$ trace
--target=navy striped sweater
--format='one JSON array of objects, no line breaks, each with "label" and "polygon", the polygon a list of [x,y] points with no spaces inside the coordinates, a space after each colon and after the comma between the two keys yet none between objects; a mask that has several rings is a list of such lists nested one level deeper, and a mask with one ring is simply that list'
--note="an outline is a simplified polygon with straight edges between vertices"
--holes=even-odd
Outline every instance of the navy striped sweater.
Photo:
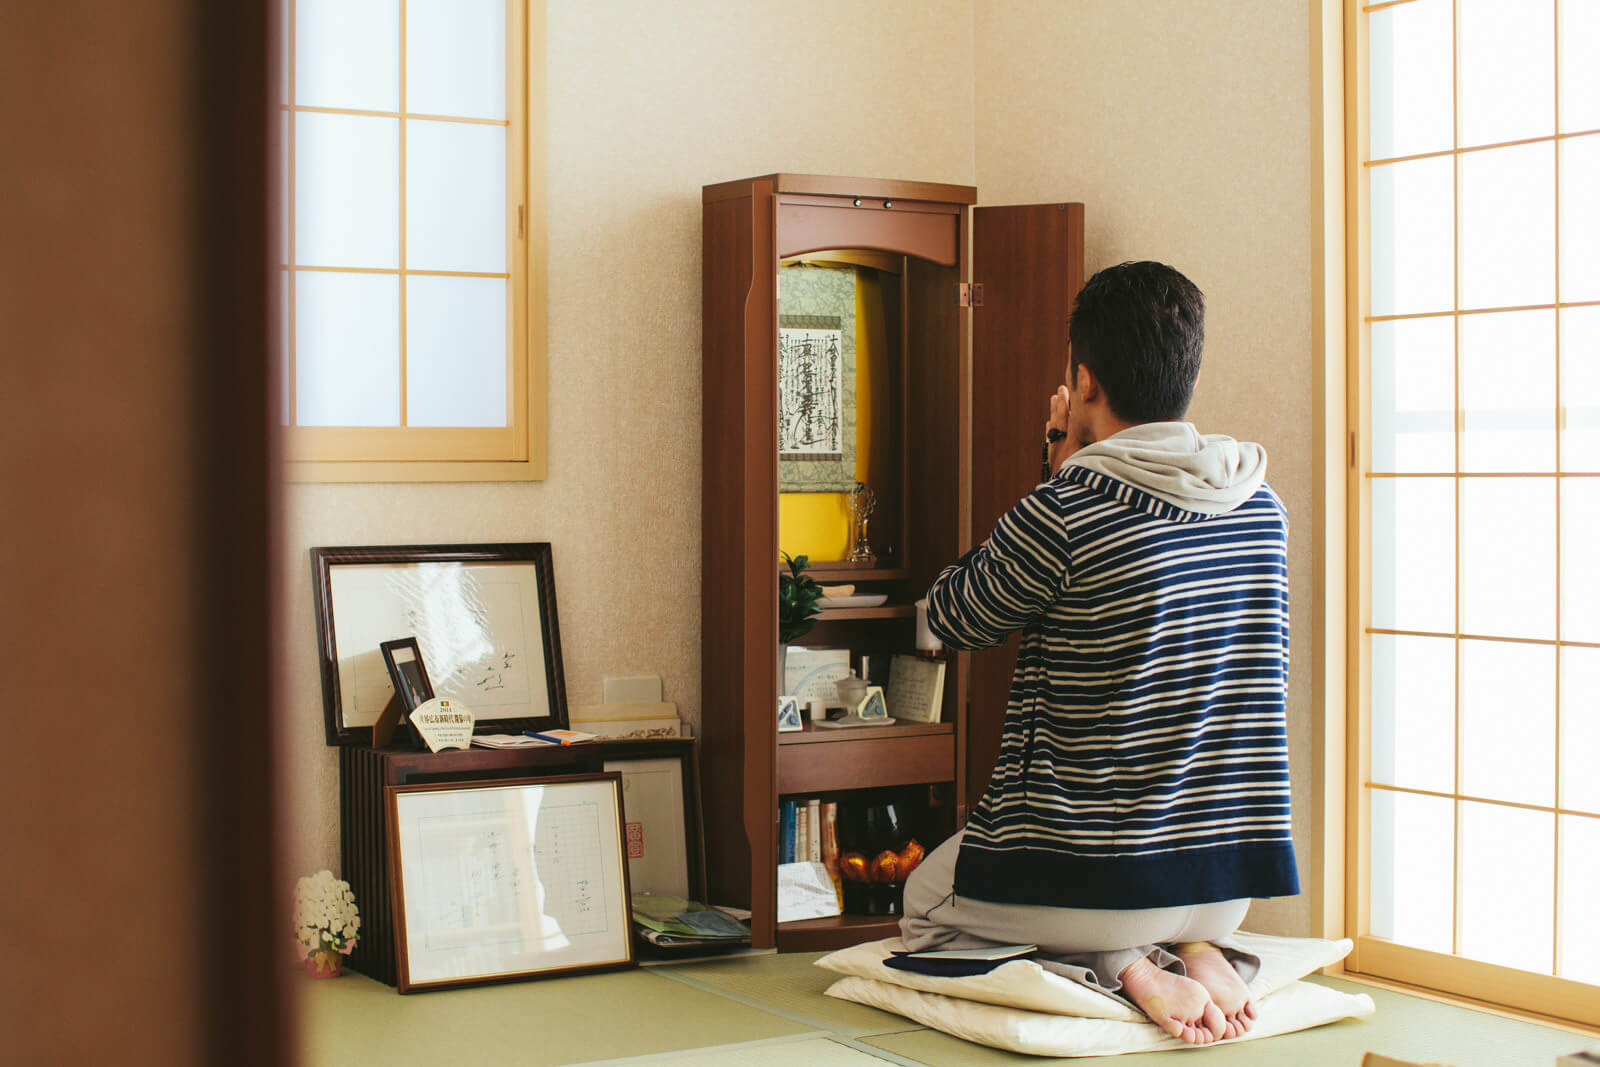
[{"label": "navy striped sweater", "polygon": [[949,646],[972,651],[1001,643],[1012,631],[1023,630],[998,759],[989,787],[969,819],[954,878],[957,896],[1019,904],[1128,909],[1296,894],[1298,883],[1292,842],[1285,711],[1288,658],[1286,515],[1280,499],[1265,484],[1234,510],[1213,516],[1185,510],[1100,473],[1069,465],[1002,517],[990,540],[941,573],[929,592],[929,625]]}]

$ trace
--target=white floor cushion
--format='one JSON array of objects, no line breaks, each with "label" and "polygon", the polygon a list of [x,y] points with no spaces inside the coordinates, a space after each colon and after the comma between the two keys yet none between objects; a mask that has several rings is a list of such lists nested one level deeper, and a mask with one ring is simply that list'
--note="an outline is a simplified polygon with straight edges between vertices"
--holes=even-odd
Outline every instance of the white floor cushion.
[{"label": "white floor cushion", "polygon": [[[1123,1000],[1051,973],[1029,961],[1013,961],[984,975],[961,978],[930,977],[885,967],[882,960],[904,946],[897,938],[845,948],[819,960],[818,965],[846,976],[829,987],[827,995],[880,1008],[961,1038],[1012,1051],[1051,1056],[1088,1056],[1195,1047],[1170,1037]],[[1298,979],[1343,958],[1351,949],[1351,942],[1288,938],[1242,933],[1235,935],[1239,946],[1261,957],[1262,967],[1250,986],[1260,1014],[1250,1033],[1233,1041],[1252,1040],[1373,1013],[1375,1005],[1366,995],[1351,995]]]}]

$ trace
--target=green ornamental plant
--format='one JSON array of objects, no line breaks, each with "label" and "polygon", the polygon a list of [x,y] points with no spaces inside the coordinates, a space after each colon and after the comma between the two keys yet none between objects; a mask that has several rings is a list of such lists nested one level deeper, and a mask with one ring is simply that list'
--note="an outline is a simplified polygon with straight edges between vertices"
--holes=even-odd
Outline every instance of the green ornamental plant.
[{"label": "green ornamental plant", "polygon": [[780,573],[779,606],[779,629],[780,643],[786,645],[809,633],[815,625],[814,618],[820,611],[817,603],[823,594],[821,588],[811,576],[804,573],[810,564],[807,556],[792,557],[785,552],[783,558],[789,569],[788,574]]}]

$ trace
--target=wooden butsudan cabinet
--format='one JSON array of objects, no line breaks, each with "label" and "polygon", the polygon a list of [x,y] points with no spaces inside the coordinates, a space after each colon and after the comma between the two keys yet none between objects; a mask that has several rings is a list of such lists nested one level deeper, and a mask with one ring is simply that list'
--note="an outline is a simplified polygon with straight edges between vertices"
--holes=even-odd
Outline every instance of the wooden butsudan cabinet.
[{"label": "wooden butsudan cabinet", "polygon": [[948,654],[942,722],[839,731],[777,732],[778,332],[780,261],[815,252],[847,250],[894,258],[899,268],[884,293],[888,362],[897,390],[898,477],[887,538],[894,552],[868,571],[821,563],[820,581],[870,582],[890,596],[887,608],[826,612],[804,643],[872,652],[906,651],[915,643],[911,606],[943,568],[988,535],[996,518],[1037,484],[1048,395],[1065,380],[1069,305],[1083,281],[1082,204],[978,207],[973,187],[913,182],[776,174],[704,187],[703,198],[702,772],[710,900],[751,908],[754,945],[800,952],[892,935],[896,920],[845,917],[779,925],[775,909],[778,797],[876,788],[938,786],[946,833],[960,826],[987,783],[998,747],[1016,644],[976,654]]}]

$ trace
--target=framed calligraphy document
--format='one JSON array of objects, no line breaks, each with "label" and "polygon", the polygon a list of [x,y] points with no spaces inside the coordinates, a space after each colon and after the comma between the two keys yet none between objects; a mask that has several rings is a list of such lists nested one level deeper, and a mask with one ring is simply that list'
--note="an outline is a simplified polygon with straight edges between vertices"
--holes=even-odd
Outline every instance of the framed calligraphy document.
[{"label": "framed calligraphy document", "polygon": [[399,991],[404,993],[623,968],[634,965],[628,871],[623,840],[621,775],[612,773],[547,778],[389,786],[385,795]]},{"label": "framed calligraphy document", "polygon": [[696,741],[689,738],[606,741],[599,746],[605,757],[602,770],[621,773],[624,802],[624,823],[632,891],[704,900],[705,877],[702,818]]},{"label": "framed calligraphy document", "polygon": [[381,647],[387,642],[414,635],[435,696],[469,707],[486,733],[567,727],[568,722],[550,544],[541,542],[464,545],[312,548],[311,558],[327,744],[371,743],[372,728],[395,693]]}]

